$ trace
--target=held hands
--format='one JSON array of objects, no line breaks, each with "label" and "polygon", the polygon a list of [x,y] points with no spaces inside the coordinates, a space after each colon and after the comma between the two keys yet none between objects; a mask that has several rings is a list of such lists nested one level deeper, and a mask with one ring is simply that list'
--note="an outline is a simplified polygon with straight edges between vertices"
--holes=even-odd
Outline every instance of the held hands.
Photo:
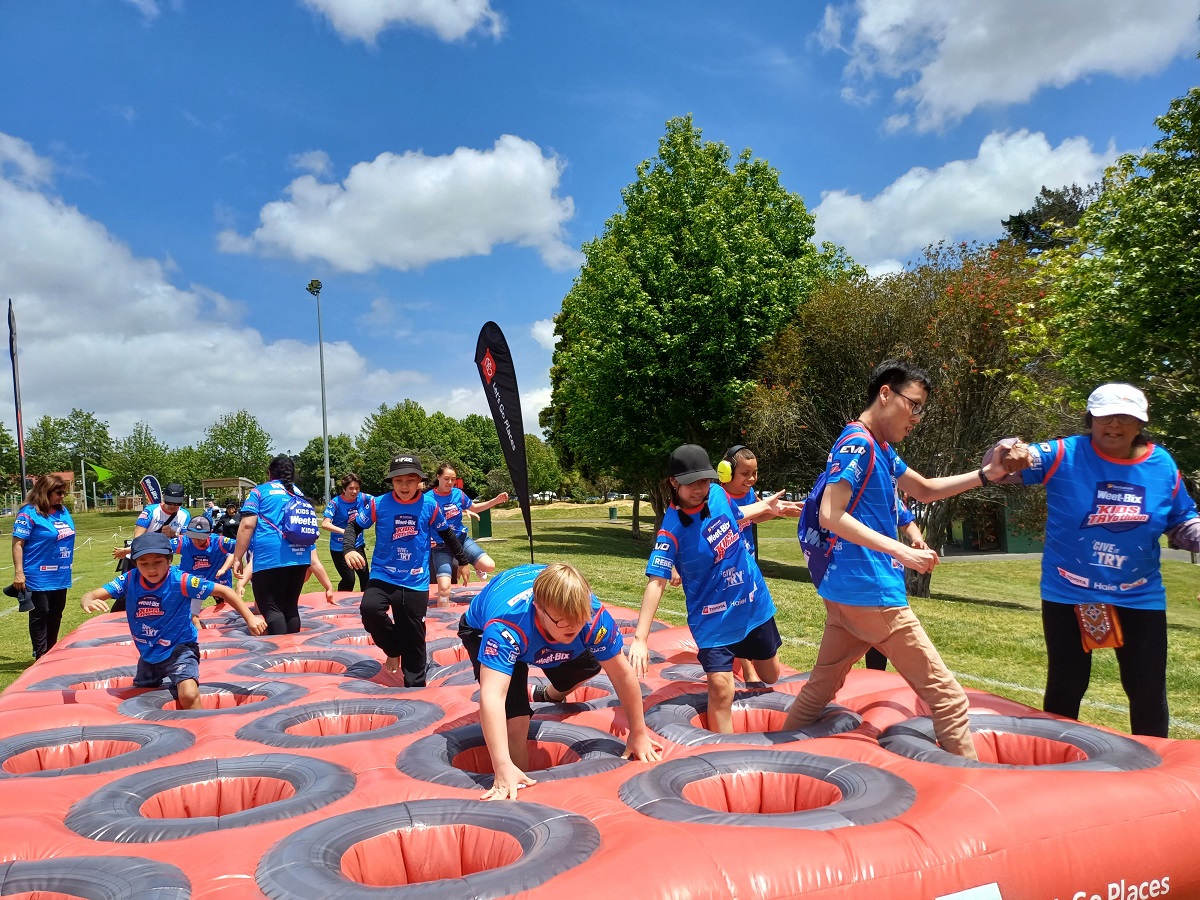
[{"label": "held hands", "polygon": [[629,642],[629,661],[635,675],[640,678],[647,673],[649,662],[649,652],[646,640],[635,637]]},{"label": "held hands", "polygon": [[647,733],[643,732],[636,737],[631,736],[627,744],[626,749],[622,756],[623,759],[633,759],[646,762],[656,762],[662,760],[663,746],[651,738]]},{"label": "held hands", "polygon": [[527,775],[510,761],[497,769],[492,787],[481,796],[481,800],[487,801],[502,799],[517,800],[519,788],[536,784],[536,780]]}]

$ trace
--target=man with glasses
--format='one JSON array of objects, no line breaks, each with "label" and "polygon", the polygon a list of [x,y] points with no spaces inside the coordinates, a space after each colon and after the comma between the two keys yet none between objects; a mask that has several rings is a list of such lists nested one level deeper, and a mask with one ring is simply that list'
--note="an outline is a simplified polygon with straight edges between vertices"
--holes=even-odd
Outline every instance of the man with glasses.
[{"label": "man with glasses", "polygon": [[480,687],[480,719],[495,776],[493,785],[481,799],[517,799],[518,789],[536,782],[523,771],[529,766],[528,731],[532,710],[528,688],[528,665],[540,666],[552,686],[539,698],[559,703],[574,689],[603,670],[610,680],[627,717],[630,730],[625,756],[649,762],[661,759],[662,747],[651,739],[645,725],[640,685],[624,653],[621,632],[579,571],[570,565],[557,563],[549,565],[522,565],[504,572],[475,597],[460,621],[459,635],[471,659]]},{"label": "man with glasses", "polygon": [[908,605],[904,568],[927,573],[939,562],[937,552],[925,546],[908,546],[898,541],[898,488],[920,503],[931,503],[998,480],[1030,463],[1027,450],[1002,447],[982,469],[954,476],[926,478],[907,466],[891,446],[907,437],[924,416],[932,384],[928,373],[902,360],[887,360],[875,368],[868,385],[868,406],[856,421],[847,424],[826,461],[827,484],[821,498],[820,524],[836,536],[830,564],[817,590],[828,612],[824,633],[810,677],[791,706],[783,728],[798,729],[812,724],[843,684],[850,669],[872,646],[881,651],[930,709],[935,733],[944,750],[977,760],[968,725],[968,700]]}]

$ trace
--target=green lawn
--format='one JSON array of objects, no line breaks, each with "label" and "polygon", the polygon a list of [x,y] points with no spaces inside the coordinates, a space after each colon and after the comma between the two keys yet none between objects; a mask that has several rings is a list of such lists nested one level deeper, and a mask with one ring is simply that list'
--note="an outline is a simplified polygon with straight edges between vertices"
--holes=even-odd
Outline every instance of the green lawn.
[{"label": "green lawn", "polygon": [[[944,658],[965,685],[1039,707],[1045,670],[1038,597],[1039,562],[1025,559],[949,560],[935,570],[930,600],[913,600],[913,606]],[[606,520],[608,505],[534,508],[534,551],[538,562],[561,560],[576,564],[587,576],[601,599],[637,609],[645,581],[643,571],[650,548],[651,518],[645,519],[640,540],[630,535],[630,501],[617,504],[624,517],[617,525],[601,521],[579,522],[570,519]],[[793,520],[761,525],[762,566],[778,608],[778,623],[785,640],[783,661],[798,669],[806,669],[814,658],[824,619],[823,608],[807,578],[794,530]],[[1170,639],[1168,686],[1173,716],[1172,737],[1200,738],[1200,603],[1200,567],[1168,560],[1162,564],[1168,591]],[[112,577],[111,548],[131,535],[134,516],[129,513],[94,513],[77,516],[76,580],[68,599],[64,635],[85,618],[77,603],[84,590],[101,585]],[[1095,653],[1092,684],[1081,715],[1084,720],[1127,731],[1127,712],[1112,652]],[[0,616],[0,687],[8,685],[31,662],[25,615],[15,612]],[[493,517],[493,540],[484,545],[502,569],[529,561],[529,546],[519,514]],[[675,624],[684,623],[683,591],[669,588],[660,607],[659,618]],[[0,566],[8,565],[7,578],[11,578],[11,557],[0,553]],[[14,607],[16,602],[2,597],[0,614]],[[321,542],[321,555],[330,571],[326,540]]]}]

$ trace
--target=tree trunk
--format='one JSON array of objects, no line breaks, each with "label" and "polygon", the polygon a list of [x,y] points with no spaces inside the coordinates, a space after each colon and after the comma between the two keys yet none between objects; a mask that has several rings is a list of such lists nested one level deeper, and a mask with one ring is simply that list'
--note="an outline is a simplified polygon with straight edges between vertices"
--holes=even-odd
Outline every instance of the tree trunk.
[{"label": "tree trunk", "polygon": [[636,492],[633,499],[632,522],[631,530],[635,537],[639,535],[640,531],[640,495]]}]

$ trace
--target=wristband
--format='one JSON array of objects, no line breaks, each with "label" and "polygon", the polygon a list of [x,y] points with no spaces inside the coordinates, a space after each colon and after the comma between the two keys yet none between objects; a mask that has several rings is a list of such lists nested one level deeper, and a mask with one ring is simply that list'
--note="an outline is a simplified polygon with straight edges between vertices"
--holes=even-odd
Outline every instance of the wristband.
[{"label": "wristband", "polygon": [[987,477],[984,472],[984,468],[980,468],[978,472],[978,476],[980,480],[982,486],[986,486],[992,483]]}]

